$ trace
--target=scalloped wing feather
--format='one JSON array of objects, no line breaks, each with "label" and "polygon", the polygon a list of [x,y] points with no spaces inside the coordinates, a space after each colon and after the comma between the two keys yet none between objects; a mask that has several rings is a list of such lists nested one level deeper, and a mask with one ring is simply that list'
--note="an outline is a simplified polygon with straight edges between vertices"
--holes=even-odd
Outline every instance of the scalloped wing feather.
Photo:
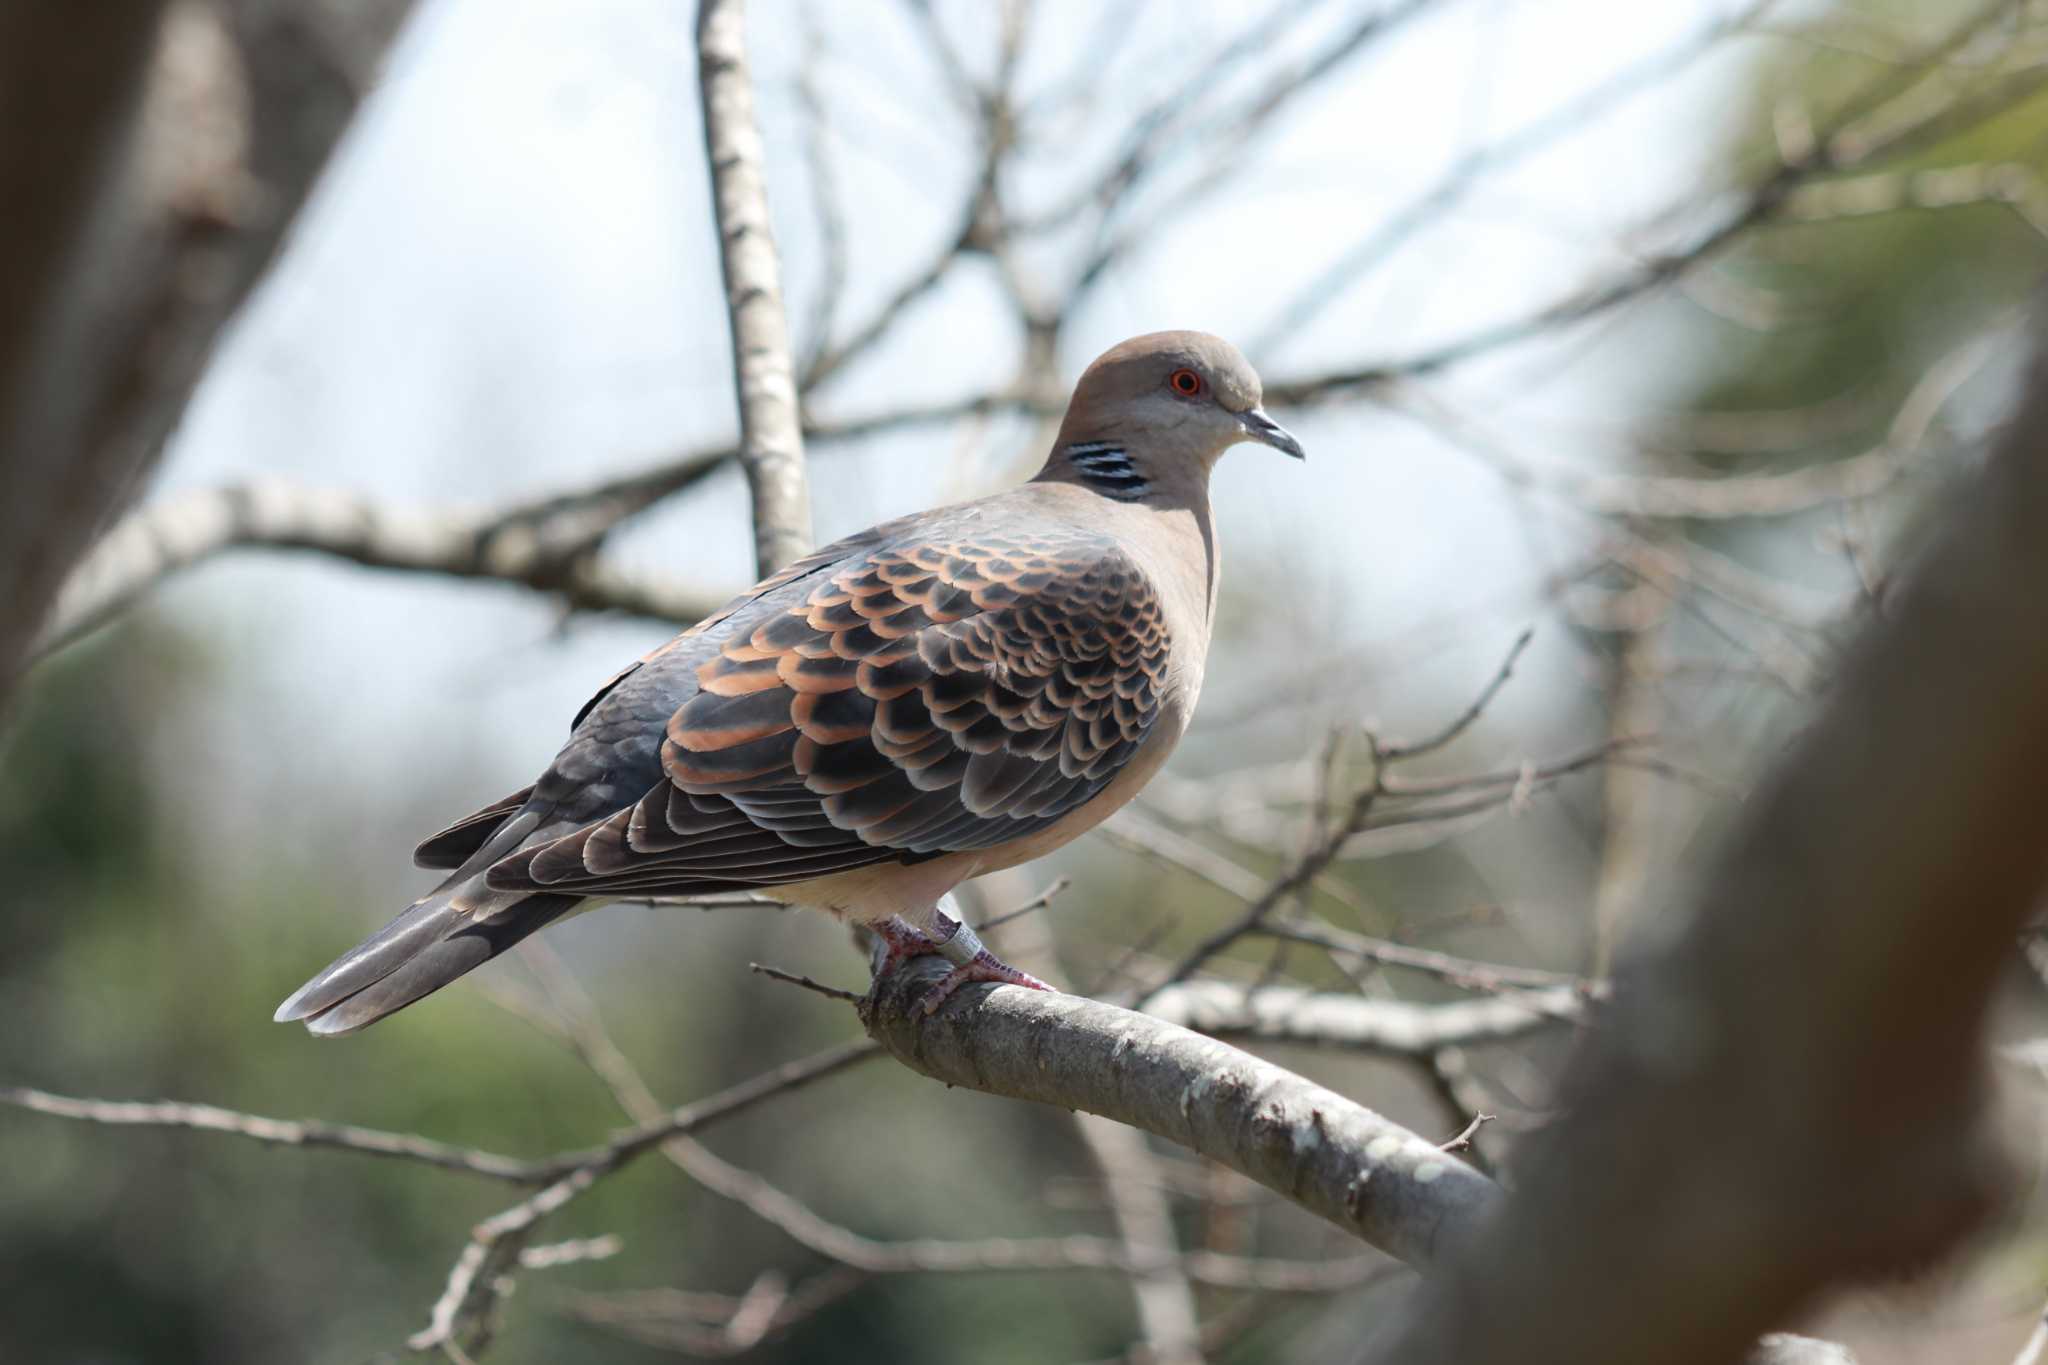
[{"label": "scalloped wing feather", "polygon": [[[786,884],[887,861],[909,861],[998,845],[1033,834],[1095,797],[1143,746],[1160,714],[1171,643],[1155,585],[1112,540],[1071,527],[1005,535],[974,526],[969,534],[898,539],[905,521],[799,563],[691,633],[722,623],[724,640],[696,669],[697,690],[670,717],[659,757],[666,780],[625,809],[492,865],[492,888],[557,890],[592,896],[689,894],[717,887]],[[815,579],[796,596],[769,589]]]}]

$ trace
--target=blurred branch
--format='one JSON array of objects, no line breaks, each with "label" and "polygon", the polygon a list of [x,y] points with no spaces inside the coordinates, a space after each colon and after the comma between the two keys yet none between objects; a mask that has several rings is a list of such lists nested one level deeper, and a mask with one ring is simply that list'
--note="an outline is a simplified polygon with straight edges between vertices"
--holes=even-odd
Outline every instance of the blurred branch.
[{"label": "blurred branch", "polygon": [[[234,548],[307,549],[373,567],[501,581],[561,595],[570,607],[624,612],[683,625],[692,624],[717,607],[721,598],[701,596],[685,584],[637,578],[596,562],[595,550],[621,522],[700,482],[737,454],[730,447],[699,451],[624,475],[482,512],[442,508],[400,512],[348,491],[310,489],[276,480],[175,494],[125,516],[93,548],[65,584],[34,652],[38,657],[69,643],[128,609],[166,577]],[[1048,404],[1041,397],[999,393],[805,427],[817,443],[842,443],[999,412],[1044,413]]]},{"label": "blurred branch", "polygon": [[340,490],[318,490],[275,481],[173,494],[129,516],[102,538],[64,587],[40,651],[54,650],[112,619],[165,578],[226,550],[241,547],[308,550],[369,567],[507,582],[558,595],[572,607],[626,612],[685,625],[714,611],[719,600],[678,583],[631,576],[569,546],[551,544],[548,524],[532,525],[500,515],[398,510]]},{"label": "blurred branch", "polygon": [[1395,380],[1425,376],[1500,349],[1589,321],[1668,283],[1714,255],[1749,230],[1773,218],[1809,180],[1857,169],[1956,135],[2009,110],[2048,86],[2048,67],[2034,67],[1911,110],[1888,124],[1883,116],[1933,68],[2000,19],[2014,13],[2023,0],[1996,0],[1981,8],[1902,71],[1885,73],[1858,90],[1806,147],[1795,148],[1682,245],[1647,256],[1620,275],[1525,314],[1396,359],[1266,384],[1265,397],[1270,404],[1315,404],[1383,387]]},{"label": "blurred branch", "polygon": [[763,154],[746,55],[744,0],[700,0],[697,27],[703,130],[713,188],[740,418],[739,457],[752,492],[757,574],[764,578],[810,551],[812,530],[794,366],[782,301],[781,276],[767,200]]},{"label": "blurred branch", "polygon": [[304,0],[110,1],[76,15],[69,6],[8,7],[0,22],[0,197],[11,206],[0,251],[0,442],[0,574],[11,586],[0,612],[0,699],[9,691],[69,566],[112,511],[131,496],[182,412],[225,324],[262,274],[353,112],[365,81],[408,6],[387,0],[345,13]]},{"label": "blurred branch", "polygon": [[920,997],[946,969],[942,960],[916,957],[877,981],[863,1013],[871,1037],[909,1068],[951,1085],[1097,1114],[1156,1134],[1206,1155],[1411,1265],[1427,1266],[1472,1225],[1498,1192],[1484,1176],[1384,1118],[1273,1064],[1161,1020],[1075,996],[985,987],[963,989],[927,1018]]},{"label": "blurred branch", "polygon": [[2030,587],[2048,577],[2048,365],[2037,354],[2020,389],[2026,401],[1983,472],[1929,523],[1934,540],[1844,666],[1838,691],[1757,796],[1682,903],[1624,949],[1604,1027],[1586,1033],[1561,1090],[1565,1113],[1522,1148],[1515,1195],[1422,1292],[1405,1324],[1377,1343],[1373,1360],[1718,1362],[1833,1284],[1926,1263],[1992,1208],[1998,1183],[1982,1123],[1985,1013],[1992,986],[2048,878],[2048,806],[2039,797],[2048,759],[2048,624]]},{"label": "blurred branch", "polygon": [[1765,16],[1780,0],[1752,0],[1744,9],[1713,20],[1670,49],[1631,66],[1500,141],[1471,151],[1452,164],[1429,188],[1401,208],[1322,271],[1290,300],[1253,344],[1254,352],[1282,343],[1289,335],[1305,330],[1348,289],[1428,225],[1451,210],[1485,179],[1590,126],[1600,115],[1638,93],[1659,86]]},{"label": "blurred branch", "polygon": [[461,1148],[413,1135],[313,1120],[282,1120],[238,1112],[210,1105],[169,1101],[147,1102],[98,1100],[65,1096],[27,1087],[0,1087],[0,1102],[39,1113],[101,1125],[180,1128],[230,1134],[269,1144],[315,1148],[331,1148],[402,1159],[516,1183],[535,1183],[547,1168],[543,1164],[474,1149]]},{"label": "blurred branch", "polygon": [[1534,638],[1534,628],[1524,628],[1512,644],[1502,663],[1470,704],[1438,732],[1414,741],[1375,745],[1374,757],[1377,766],[1428,754],[1449,746],[1472,727],[1510,679],[1515,666]]},{"label": "blurred branch", "polygon": [[2048,1351],[2048,1308],[2039,1313],[2035,1327],[2014,1359],[2013,1365],[2039,1365]]},{"label": "blurred branch", "polygon": [[[1189,979],[1208,962],[1266,924],[1280,907],[1311,886],[1339,856],[1363,856],[1362,841],[1382,831],[1449,825],[1470,816],[1520,805],[1540,786],[1628,754],[1639,742],[1606,743],[1542,766],[1527,762],[1511,773],[1405,780],[1391,774],[1395,764],[1444,749],[1471,728],[1498,695],[1531,637],[1527,631],[1518,636],[1505,658],[1472,702],[1441,730],[1418,741],[1389,743],[1368,732],[1371,779],[1352,793],[1337,816],[1319,824],[1309,842],[1283,873],[1264,887],[1237,917],[1200,939],[1152,989],[1151,994]],[[1237,879],[1217,877],[1202,863],[1190,867],[1231,891]],[[1393,811],[1380,808],[1388,800],[1397,804]]]},{"label": "blurred branch", "polygon": [[1648,520],[1729,520],[1790,516],[1820,507],[1874,496],[1895,483],[1927,453],[1929,437],[1947,404],[1997,350],[2018,315],[2012,314],[1975,333],[1932,365],[1900,402],[1884,440],[1865,452],[1787,472],[1713,479],[1592,474],[1568,469],[1538,469],[1511,453],[1471,421],[1412,383],[1395,387],[1393,405],[1412,412],[1459,447],[1479,457],[1510,486],[1545,494],[1593,515]]},{"label": "blurred branch", "polygon": [[1347,1049],[1425,1058],[1439,1049],[1514,1039],[1582,1015],[1584,999],[1575,989],[1555,987],[1540,993],[1510,992],[1490,998],[1426,1005],[1391,999],[1373,1000],[1282,986],[1256,987],[1216,981],[1192,981],[1165,988],[1146,1002],[1144,1013],[1210,1036]]},{"label": "blurred branch", "polygon": [[0,1101],[46,1115],[105,1125],[182,1128],[230,1134],[273,1145],[339,1149],[408,1160],[524,1185],[551,1184],[594,1169],[604,1173],[627,1163],[676,1134],[686,1133],[768,1096],[790,1090],[876,1054],[871,1043],[855,1041],[780,1067],[713,1098],[670,1110],[597,1146],[526,1160],[441,1143],[412,1135],[324,1122],[273,1119],[207,1105],[172,1101],[142,1102],[81,1099],[24,1087],[0,1087]]},{"label": "blurred branch", "polygon": [[[1095,1169],[1099,1193],[1124,1252],[1132,1261],[1153,1265],[1126,1275],[1138,1329],[1132,1349],[1153,1365],[1205,1365],[1200,1305],[1193,1278],[1179,1265],[1183,1243],[1172,1200],[1172,1174],[1162,1154],[1155,1152],[1141,1131],[1091,1113],[1072,1113],[1073,1128]],[[1049,917],[1028,920],[1022,932],[1034,934],[1037,942],[1026,946],[1027,958],[1047,983],[1062,991],[1071,989]]]},{"label": "blurred branch", "polygon": [[1159,1168],[1142,1132],[1094,1114],[1075,1113],[1072,1121],[1100,1176],[1101,1187],[1123,1251],[1137,1265],[1127,1276],[1137,1317],[1139,1346],[1154,1365],[1204,1365],[1199,1307],[1192,1277],[1185,1269],[1171,1203],[1158,1177]]},{"label": "blurred branch", "polygon": [[669,1138],[692,1132],[833,1073],[874,1054],[875,1049],[865,1042],[840,1045],[773,1069],[639,1127],[598,1148],[554,1158],[537,1169],[551,1173],[550,1182],[534,1194],[476,1225],[449,1275],[444,1291],[431,1310],[427,1326],[407,1340],[414,1351],[440,1350],[452,1344],[459,1350],[489,1336],[494,1310],[511,1287],[511,1277],[538,1224],[609,1175]]},{"label": "blurred branch", "polygon": [[[1269,921],[1255,931],[1262,936],[1315,945],[1337,956],[1384,967],[1395,967],[1426,974],[1461,989],[1498,994],[1526,992],[1517,998],[1525,1009],[1549,1009],[1560,992],[1581,1000],[1605,998],[1607,987],[1602,982],[1537,968],[1484,962],[1417,946],[1361,935],[1305,919]],[[1573,1018],[1580,1012],[1575,1004],[1559,1010],[1560,1017]]]},{"label": "blurred branch", "polygon": [[[1192,127],[1179,127],[1178,113],[1221,87],[1223,74],[1245,57],[1271,50],[1280,29],[1320,5],[1312,1],[1255,20],[1251,32],[1220,50],[1216,57],[1133,125],[1132,135],[1121,156],[1088,194],[1099,210],[1094,236],[1068,288],[1064,313],[1072,313],[1112,266],[1144,244],[1158,239],[1168,225],[1222,185],[1239,167],[1242,154],[1292,106],[1319,90],[1325,81],[1352,60],[1433,10],[1444,7],[1447,0],[1400,0],[1362,13],[1301,62],[1275,70],[1255,92]],[[1169,161],[1164,144],[1168,133],[1177,133],[1182,144],[1199,149],[1208,161],[1201,173],[1159,202],[1135,222],[1118,225],[1124,207]],[[1065,216],[1056,212],[1047,216],[1056,223]]]}]

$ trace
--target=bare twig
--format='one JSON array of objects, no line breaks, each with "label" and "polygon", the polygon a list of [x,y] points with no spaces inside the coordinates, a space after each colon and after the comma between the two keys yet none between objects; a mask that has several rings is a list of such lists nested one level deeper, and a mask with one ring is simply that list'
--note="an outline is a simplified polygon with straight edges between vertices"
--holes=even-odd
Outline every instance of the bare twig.
[{"label": "bare twig", "polygon": [[874,1045],[856,1041],[770,1071],[713,1099],[686,1105],[645,1122],[601,1145],[528,1160],[441,1143],[413,1135],[317,1121],[280,1120],[206,1105],[169,1101],[144,1102],[80,1099],[23,1087],[0,1088],[0,1101],[56,1117],[115,1126],[171,1127],[226,1133],[273,1145],[334,1148],[408,1160],[519,1184],[547,1184],[590,1168],[612,1169],[625,1164],[674,1134],[685,1133],[729,1111],[719,1106],[754,1104],[753,1089],[778,1095],[876,1054]]},{"label": "bare twig", "polygon": [[[1258,894],[1237,917],[1205,936],[1178,961],[1152,992],[1186,981],[1207,962],[1266,923],[1278,908],[1311,884],[1340,856],[1358,852],[1358,839],[1384,830],[1445,823],[1505,806],[1538,783],[1547,783],[1605,761],[1616,753],[1618,746],[1606,744],[1540,767],[1528,763],[1503,779],[1494,775],[1403,782],[1388,775],[1395,761],[1434,751],[1456,739],[1478,719],[1503,686],[1531,636],[1526,630],[1476,699],[1445,728],[1419,742],[1389,745],[1369,735],[1373,759],[1371,780],[1351,796],[1335,819],[1322,823],[1290,867]],[[1375,814],[1383,798],[1423,798],[1396,811]]]},{"label": "bare twig", "polygon": [[780,277],[766,195],[764,159],[746,58],[744,0],[700,0],[697,28],[704,135],[713,186],[740,418],[740,459],[752,491],[757,573],[764,578],[810,550],[812,531],[794,367],[783,310]]},{"label": "bare twig", "polygon": [[1462,1152],[1471,1148],[1475,1136],[1483,1125],[1493,1120],[1494,1116],[1484,1113],[1476,1113],[1466,1127],[1453,1137],[1440,1144],[1440,1149],[1449,1152]]},{"label": "bare twig", "polygon": [[1491,998],[1428,1005],[1390,999],[1374,1000],[1276,985],[1255,988],[1215,981],[1192,981],[1161,990],[1144,1005],[1145,1013],[1211,1036],[1265,1042],[1283,1042],[1426,1058],[1441,1048],[1510,1040],[1583,1016],[1584,998],[1571,987],[1553,987],[1540,991],[1506,991]]},{"label": "bare twig", "polygon": [[2016,314],[2009,314],[1977,332],[1931,367],[1900,403],[1885,439],[1866,452],[1788,472],[1712,479],[1591,474],[1565,470],[1539,470],[1515,457],[1465,415],[1455,413],[1416,384],[1403,385],[1394,393],[1394,405],[1423,417],[1434,429],[1484,461],[1512,487],[1543,493],[1594,515],[1637,519],[1726,520],[1790,516],[1820,507],[1871,497],[1895,483],[1927,450],[1929,433],[1946,405],[1995,351]]},{"label": "bare twig", "polygon": [[794,973],[765,964],[755,962],[749,964],[750,970],[771,979],[797,986],[830,999],[858,1003],[862,997],[860,993],[827,986],[806,975]]},{"label": "bare twig", "polygon": [[873,1053],[871,1045],[860,1043],[837,1046],[808,1058],[780,1066],[620,1136],[603,1147],[555,1158],[545,1166],[560,1173],[536,1193],[478,1224],[450,1273],[444,1290],[430,1312],[428,1325],[407,1341],[414,1351],[438,1350],[451,1343],[460,1348],[471,1332],[488,1333],[490,1317],[509,1284],[509,1277],[537,1225],[606,1176],[673,1136],[685,1135],[841,1069]]},{"label": "bare twig", "polygon": [[1348,287],[1389,257],[1427,224],[1451,210],[1485,179],[1591,125],[1602,113],[1644,90],[1656,87],[1765,15],[1781,0],[1755,0],[1742,10],[1713,20],[1668,50],[1636,63],[1502,140],[1470,152],[1451,165],[1429,188],[1406,204],[1321,271],[1285,305],[1254,343],[1255,352],[1278,344],[1287,336],[1304,331],[1330,306],[1343,298]]},{"label": "bare twig", "polygon": [[1071,888],[1072,881],[1070,877],[1061,876],[1056,878],[1043,890],[1028,900],[1008,910],[995,915],[975,926],[978,932],[986,934],[1023,917],[1049,907],[1055,899]]},{"label": "bare twig", "polygon": [[683,584],[636,577],[579,555],[562,556],[543,536],[524,526],[505,527],[503,517],[396,510],[348,493],[270,482],[174,494],[126,518],[103,538],[65,586],[40,650],[61,648],[120,614],[165,578],[230,548],[243,546],[315,552],[369,567],[506,582],[560,595],[570,605],[596,610],[614,610],[680,624],[691,624],[716,608],[719,599]]},{"label": "bare twig", "polygon": [[[1483,962],[1413,945],[1377,939],[1303,919],[1268,922],[1256,931],[1262,934],[1315,945],[1359,961],[1422,972],[1464,989],[1496,993],[1517,991],[1545,993],[1562,990],[1587,998],[1598,998],[1606,992],[1603,984],[1566,974],[1534,968]],[[1524,997],[1523,1005],[1537,1008],[1548,995]]]},{"label": "bare twig", "polygon": [[546,1168],[542,1164],[476,1149],[458,1147],[413,1135],[314,1120],[282,1120],[238,1112],[211,1105],[168,1101],[115,1101],[69,1097],[26,1087],[0,1087],[0,1101],[39,1113],[103,1125],[180,1128],[230,1134],[269,1144],[314,1148],[332,1148],[406,1160],[516,1183],[537,1183]]},{"label": "bare twig", "polygon": [[[624,520],[692,487],[737,454],[722,447],[697,451],[624,475],[495,510],[401,509],[347,491],[311,489],[277,480],[176,494],[128,515],[100,540],[66,583],[35,651],[45,655],[109,621],[167,578],[231,548],[304,549],[372,567],[499,581],[563,595],[569,605],[589,610],[613,610],[682,625],[693,624],[719,603],[683,584],[631,575],[596,561],[593,551]],[[817,443],[846,443],[901,429],[941,424],[1001,411],[1043,414],[1051,401],[1038,396],[998,393],[924,407],[905,408],[837,422],[808,424],[804,431]]]},{"label": "bare twig", "polygon": [[1512,675],[1515,665],[1533,639],[1534,627],[1524,629],[1517,637],[1497,671],[1468,707],[1437,733],[1416,741],[1380,745],[1376,755],[1382,763],[1394,762],[1432,752],[1452,744],[1475,723]]}]

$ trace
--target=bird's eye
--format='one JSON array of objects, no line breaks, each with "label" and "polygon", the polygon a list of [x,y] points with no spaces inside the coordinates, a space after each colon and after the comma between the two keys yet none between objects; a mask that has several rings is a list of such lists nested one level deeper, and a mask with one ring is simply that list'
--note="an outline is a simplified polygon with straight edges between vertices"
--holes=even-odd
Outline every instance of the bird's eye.
[{"label": "bird's eye", "polygon": [[1170,387],[1180,395],[1192,397],[1198,395],[1203,391],[1204,383],[1200,375],[1191,369],[1183,368],[1173,372],[1169,378]]}]

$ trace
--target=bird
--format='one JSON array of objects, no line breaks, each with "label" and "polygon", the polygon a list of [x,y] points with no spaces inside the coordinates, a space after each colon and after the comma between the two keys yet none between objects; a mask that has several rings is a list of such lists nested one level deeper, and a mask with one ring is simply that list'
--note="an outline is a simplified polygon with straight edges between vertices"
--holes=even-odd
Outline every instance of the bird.
[{"label": "bird", "polygon": [[1260,378],[1234,345],[1206,333],[1173,330],[1134,337],[1103,353],[1081,374],[1043,467],[1032,480],[993,495],[884,522],[797,560],[614,675],[574,717],[569,738],[534,784],[481,808],[418,844],[415,864],[448,874],[434,889],[284,1000],[274,1016],[323,1036],[353,1033],[419,1000],[565,915],[612,900],[663,901],[745,890],[868,927],[881,942],[877,980],[904,958],[936,952],[952,966],[920,1001],[928,1013],[969,981],[1051,988],[997,958],[962,919],[953,889],[974,876],[1023,864],[1072,841],[1132,799],[1185,734],[1201,688],[1217,599],[1219,560],[1209,501],[1210,471],[1227,448],[1249,441],[1302,459],[1302,445],[1264,411]]}]

